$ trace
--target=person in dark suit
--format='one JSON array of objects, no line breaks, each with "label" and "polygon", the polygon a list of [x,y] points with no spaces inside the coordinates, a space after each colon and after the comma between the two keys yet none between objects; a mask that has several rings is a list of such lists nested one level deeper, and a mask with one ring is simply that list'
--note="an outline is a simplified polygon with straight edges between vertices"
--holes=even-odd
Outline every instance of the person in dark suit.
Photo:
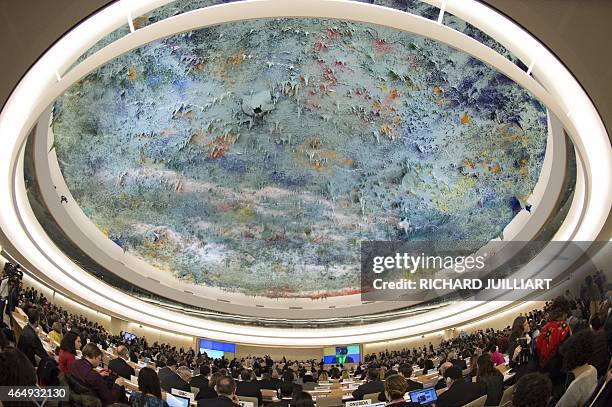
[{"label": "person in dark suit", "polygon": [[198,407],[235,407],[239,406],[239,400],[236,394],[236,384],[234,380],[231,376],[223,376],[217,380],[215,388],[218,394],[218,397],[214,399],[202,399],[198,400]]},{"label": "person in dark suit", "polygon": [[[191,374],[189,370],[185,366],[181,366],[181,367],[174,370],[172,368],[176,366],[176,361],[172,360],[174,364],[167,367],[169,369],[166,371],[163,370],[167,368],[161,369],[159,373],[161,386],[163,390],[170,393],[172,388],[177,389],[188,392],[191,392],[191,387],[190,389],[189,383],[191,380]],[[162,378],[162,371],[164,371],[164,374]]]},{"label": "person in dark suit", "polygon": [[173,357],[169,357],[166,362],[166,366],[159,370],[158,374],[163,391],[167,391],[164,386],[164,382],[168,381],[171,376],[176,375],[177,363]]},{"label": "person in dark suit", "polygon": [[39,312],[34,306],[28,310],[28,323],[24,328],[18,341],[17,348],[22,351],[31,362],[33,366],[37,366],[35,355],[42,359],[48,358],[54,356],[45,350],[41,341],[36,332],[40,316]]},{"label": "person in dark suit", "polygon": [[291,403],[293,395],[293,386],[291,383],[283,382],[280,386],[280,391],[279,389],[281,399],[276,402],[271,404],[271,406],[276,407],[288,407]]},{"label": "person in dark suit", "polygon": [[448,354],[447,360],[451,362],[454,366],[463,371],[467,369],[467,364],[465,360],[463,359],[459,359],[457,356],[456,352],[452,351]]},{"label": "person in dark suit", "polygon": [[261,389],[265,389],[276,390],[279,388],[280,384],[280,380],[277,379],[273,380],[270,373],[266,372],[267,373],[263,373],[262,378],[263,379],[259,380],[259,385]]},{"label": "person in dark suit", "polygon": [[365,394],[376,393],[384,392],[384,382],[380,380],[380,373],[378,368],[370,368],[367,372],[367,381],[363,384],[358,387],[352,394],[355,400],[362,400]]},{"label": "person in dark suit", "polygon": [[282,382],[284,382],[291,383],[293,387],[293,393],[294,395],[298,394],[302,392],[302,386],[296,383],[294,383],[295,377],[293,372],[289,370],[285,370],[283,373],[282,378]]},{"label": "person in dark suit", "polygon": [[441,376],[437,383],[435,385],[435,390],[439,390],[447,387],[446,381],[444,376],[447,369],[453,366],[451,362],[445,362],[440,365],[439,371],[439,375]]},{"label": "person in dark suit", "polygon": [[131,380],[131,376],[136,376],[134,368],[130,366],[127,362],[129,359],[129,354],[128,350],[125,346],[121,345],[116,348],[117,357],[109,362],[108,367],[109,369],[127,380]]},{"label": "person in dark suit", "polygon": [[201,391],[209,387],[209,382],[208,377],[210,373],[210,367],[205,365],[200,367],[200,373],[192,378],[189,384],[191,388],[192,387],[196,387]]},{"label": "person in dark suit", "polygon": [[262,407],[263,399],[261,390],[257,381],[252,379],[253,374],[251,370],[245,369],[240,373],[241,381],[237,383],[236,389],[236,393],[238,396],[255,397],[258,399],[258,405]]},{"label": "person in dark suit", "polygon": [[470,402],[484,395],[486,391],[480,383],[466,382],[463,378],[461,370],[455,366],[452,366],[447,368],[444,374],[444,377],[447,382],[448,390],[439,395],[436,403],[436,407],[452,407],[461,406]]},{"label": "person in dark suit", "polygon": [[[413,370],[411,365],[407,363],[403,363],[405,364],[400,365],[398,369],[401,376],[405,378],[406,387],[404,393],[412,391],[421,389],[423,388],[423,384],[416,381],[411,380],[410,377],[412,376]],[[378,399],[380,401],[387,401],[387,399],[384,391],[379,394]]]},{"label": "person in dark suit", "polygon": [[216,384],[219,379],[225,375],[218,371],[211,375],[210,379],[208,382],[208,386],[201,388],[195,397],[197,399],[217,399],[218,395],[215,389]]}]

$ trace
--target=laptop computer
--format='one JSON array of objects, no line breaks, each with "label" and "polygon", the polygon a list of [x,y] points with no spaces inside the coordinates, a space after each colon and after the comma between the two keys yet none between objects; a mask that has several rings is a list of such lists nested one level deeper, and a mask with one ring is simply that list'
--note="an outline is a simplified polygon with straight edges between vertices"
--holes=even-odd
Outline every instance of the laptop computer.
[{"label": "laptop computer", "polygon": [[409,392],[409,397],[411,402],[416,403],[420,405],[430,405],[434,403],[437,399],[437,395],[434,387],[429,387],[423,389]]},{"label": "laptop computer", "polygon": [[185,397],[169,394],[167,392],[166,397],[166,401],[169,407],[189,407],[190,403],[190,399]]}]

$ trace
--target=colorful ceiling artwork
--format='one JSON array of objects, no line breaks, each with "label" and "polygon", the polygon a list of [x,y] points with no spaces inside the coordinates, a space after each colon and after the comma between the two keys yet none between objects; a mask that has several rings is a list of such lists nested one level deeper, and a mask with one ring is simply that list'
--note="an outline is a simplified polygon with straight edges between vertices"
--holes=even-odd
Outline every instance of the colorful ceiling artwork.
[{"label": "colorful ceiling artwork", "polygon": [[366,240],[471,240],[478,246],[498,236],[519,210],[530,209],[527,200],[538,179],[546,145],[546,109],[513,81],[464,53],[428,39],[381,26],[337,20],[307,19],[276,19],[230,23],[181,34],[146,45],[109,62],[70,88],[53,106],[54,147],[68,187],[83,211],[108,237],[127,252],[185,281],[249,295],[316,298],[359,293],[360,242]]}]

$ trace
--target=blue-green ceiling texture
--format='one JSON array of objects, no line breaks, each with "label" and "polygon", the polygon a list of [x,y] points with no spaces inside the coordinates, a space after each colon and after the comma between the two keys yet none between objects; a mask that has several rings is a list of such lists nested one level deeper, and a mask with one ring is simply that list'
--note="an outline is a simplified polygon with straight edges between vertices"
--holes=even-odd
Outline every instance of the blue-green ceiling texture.
[{"label": "blue-green ceiling texture", "polygon": [[[54,147],[68,187],[85,214],[113,241],[129,253],[185,281],[251,295],[316,298],[359,293],[360,243],[365,240],[393,240],[472,241],[475,248],[498,236],[519,211],[531,209],[528,198],[538,179],[546,147],[546,110],[540,102],[507,77],[461,51],[423,37],[380,26],[339,20],[291,18],[236,22],[191,31],[148,44],[105,64],[66,91],[53,105]],[[208,2],[171,2],[172,10],[212,4]],[[135,21],[137,27],[158,20],[164,9]],[[466,23],[453,22],[468,31]]]}]

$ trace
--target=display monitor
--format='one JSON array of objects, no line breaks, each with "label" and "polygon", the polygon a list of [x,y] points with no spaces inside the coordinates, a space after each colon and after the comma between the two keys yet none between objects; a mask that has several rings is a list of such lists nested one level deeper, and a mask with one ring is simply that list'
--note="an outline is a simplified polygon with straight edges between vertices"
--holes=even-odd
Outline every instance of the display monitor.
[{"label": "display monitor", "polygon": [[328,347],[324,348],[324,363],[329,364],[360,363],[360,345],[356,344],[352,345],[344,345],[340,346]]},{"label": "display monitor", "polygon": [[124,332],[123,335],[125,340],[128,341],[136,338],[137,337],[133,334],[128,332]]},{"label": "display monitor", "polygon": [[166,393],[166,400],[165,400],[169,407],[189,407],[190,403],[190,402],[189,398],[184,397],[170,394]]},{"label": "display monitor", "polygon": [[201,354],[205,354],[209,357],[213,359],[219,359],[223,357],[227,359],[233,359],[235,355],[236,349],[236,345],[231,343],[219,342],[214,341],[205,339],[200,339],[199,346],[199,350]]},{"label": "display monitor", "polygon": [[430,405],[434,403],[437,399],[437,395],[434,387],[429,387],[423,389],[409,392],[410,401],[417,404],[422,405]]}]

